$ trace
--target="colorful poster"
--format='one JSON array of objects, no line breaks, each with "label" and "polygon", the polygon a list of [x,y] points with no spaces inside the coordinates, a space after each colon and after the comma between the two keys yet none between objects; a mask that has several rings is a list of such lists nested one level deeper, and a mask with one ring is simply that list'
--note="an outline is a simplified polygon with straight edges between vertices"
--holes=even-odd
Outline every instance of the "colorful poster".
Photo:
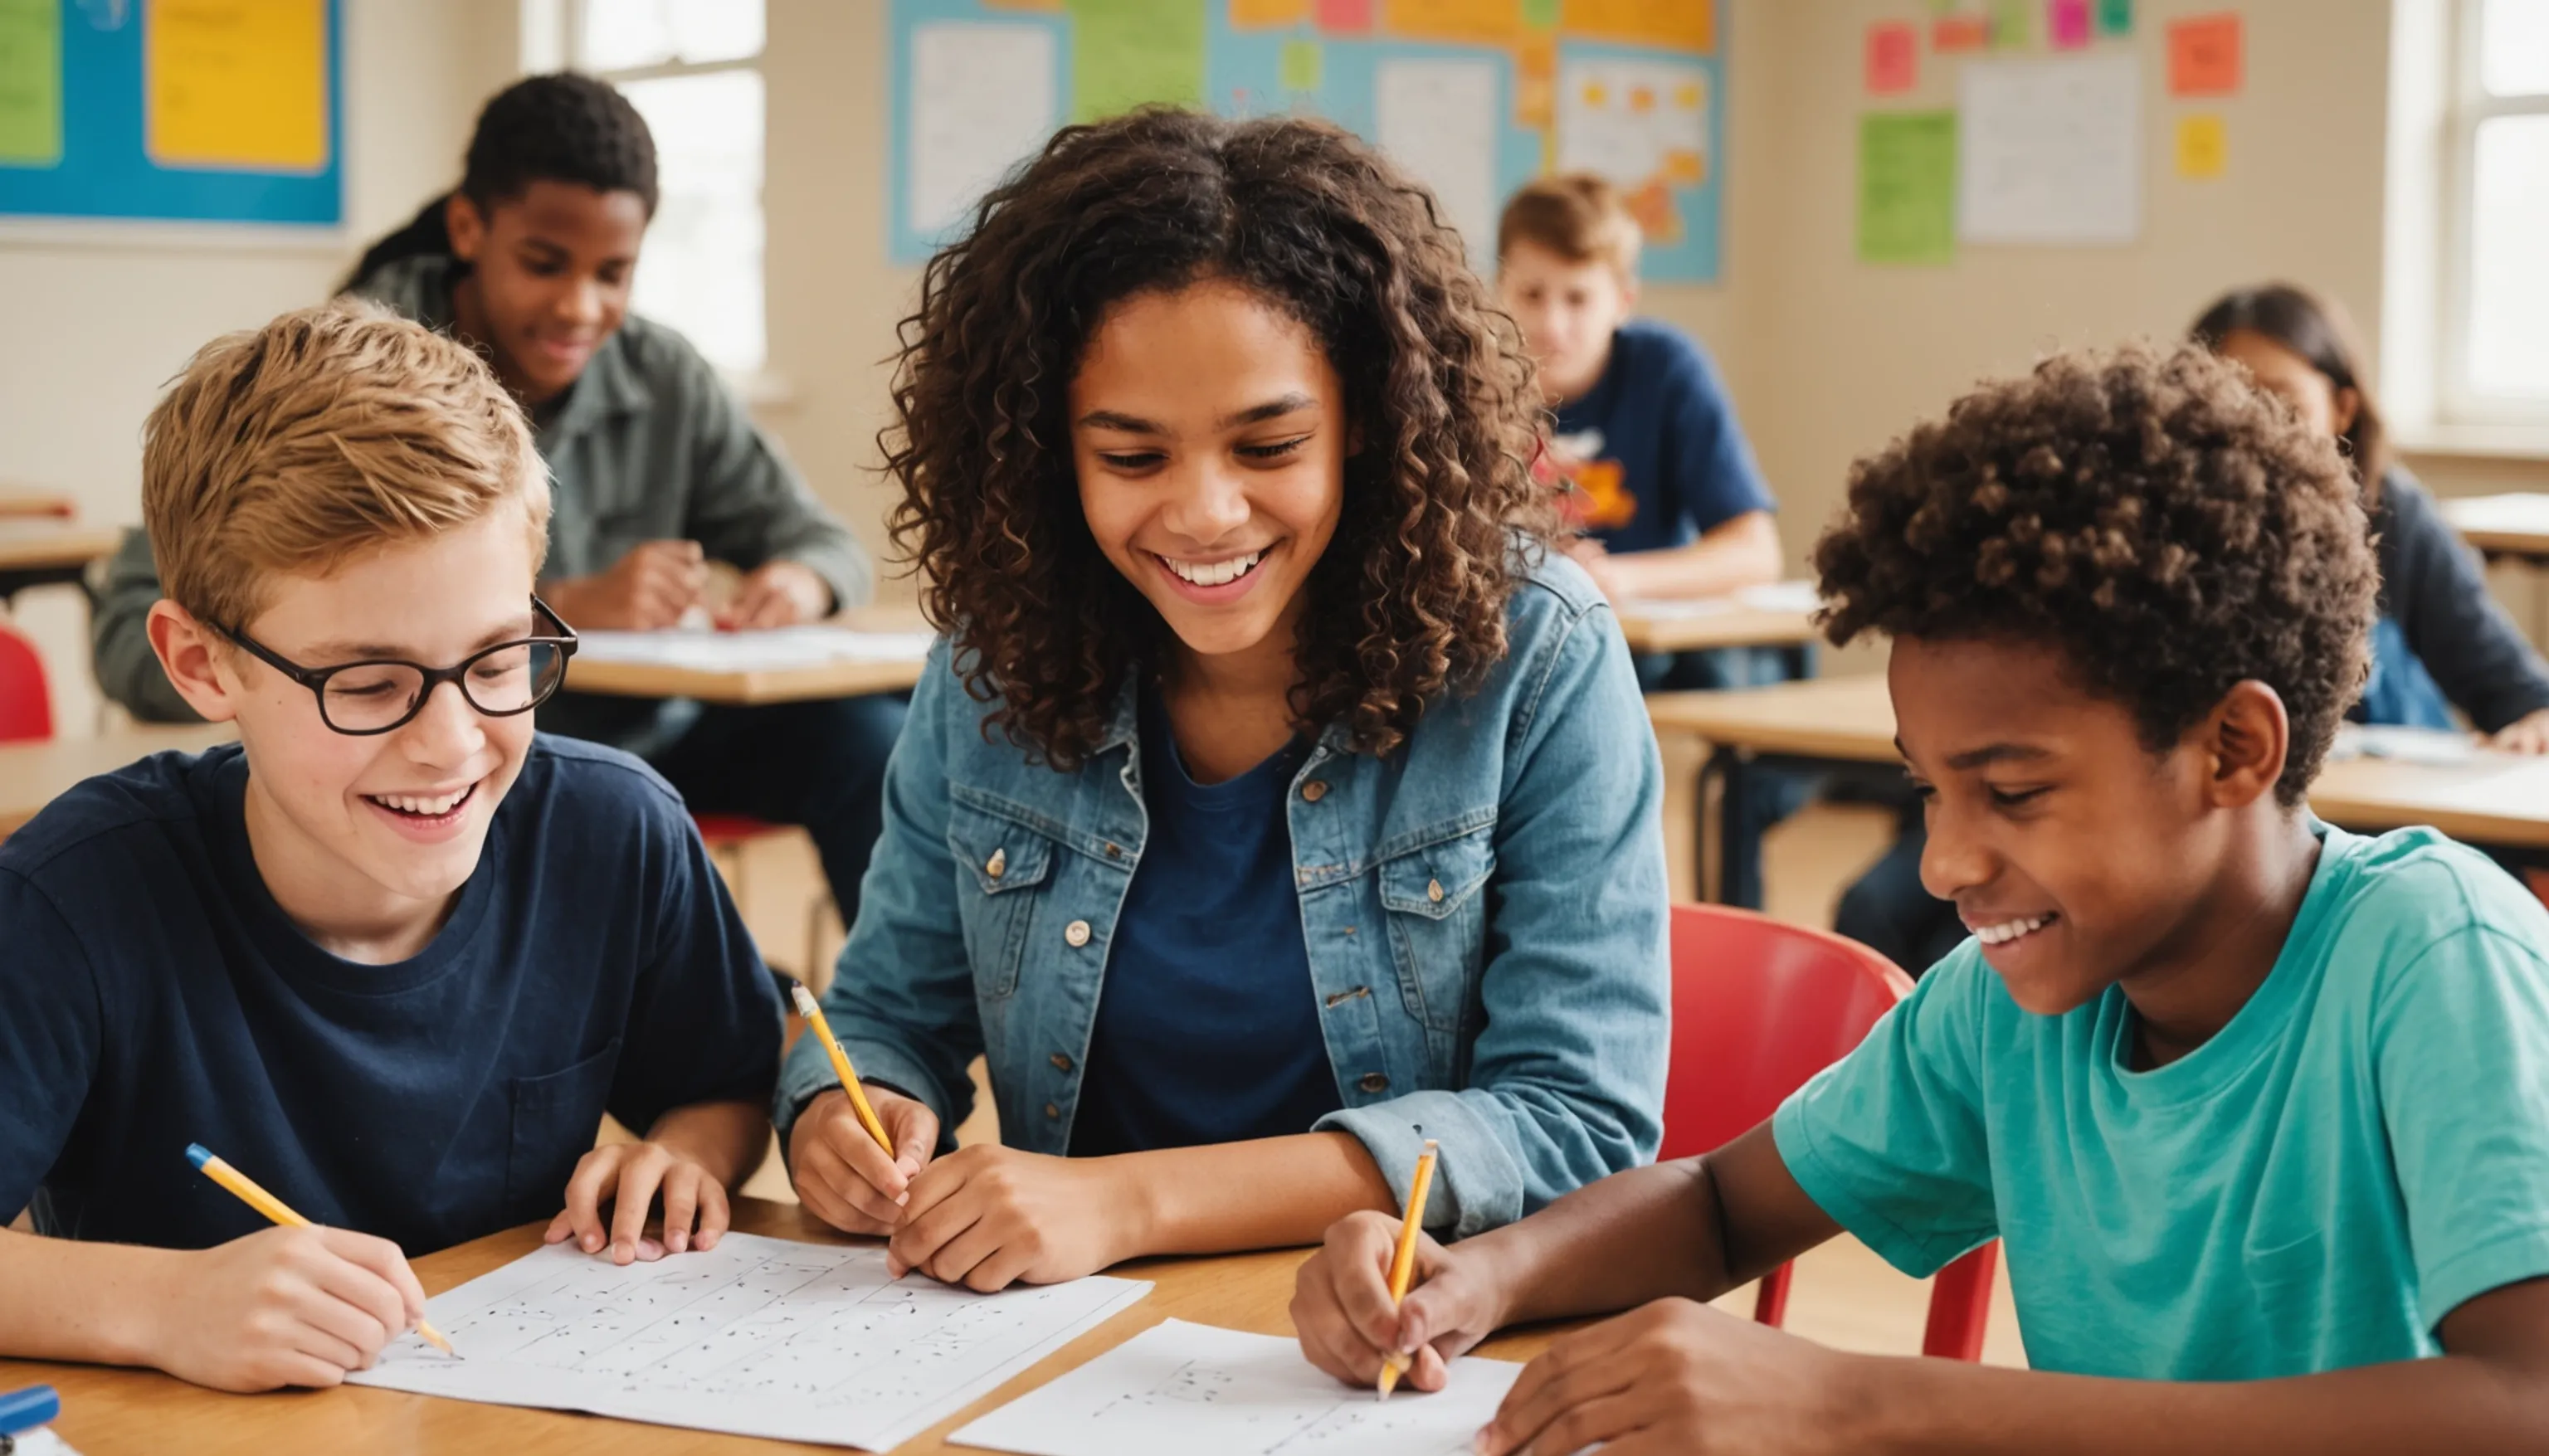
[{"label": "colorful poster", "polygon": [[2173,22],[2168,26],[2169,87],[2172,96],[2225,96],[2237,93],[2242,83],[2242,21],[2236,13],[2225,13]]},{"label": "colorful poster", "polygon": [[144,8],[145,150],[158,167],[204,167],[279,172],[312,172],[327,166],[330,153],[326,9],[324,0],[155,0]]},{"label": "colorful poster", "polygon": [[[1108,116],[1147,102],[1207,106],[1226,116],[1316,113],[1379,143],[1428,184],[1482,257],[1501,201],[1534,176],[1568,165],[1592,166],[1622,186],[1646,233],[1643,276],[1661,283],[1717,278],[1723,194],[1715,148],[1725,118],[1719,0],[889,0],[894,128],[887,225],[891,257],[905,264],[924,261],[968,215],[983,186],[1030,153],[1054,125]],[[958,25],[982,47],[979,65],[953,31]]]},{"label": "colorful poster", "polygon": [[2177,175],[2197,181],[2219,178],[2226,169],[2226,126],[2223,118],[2216,113],[2182,116],[2177,123],[2175,155]]},{"label": "colorful poster", "polygon": [[51,167],[60,160],[62,149],[62,91],[61,11],[57,0],[0,0],[0,166]]},{"label": "colorful poster", "polygon": [[1918,62],[1918,30],[1913,24],[1906,22],[1882,22],[1870,26],[1867,33],[1865,59],[1865,90],[1872,95],[1891,95],[1911,91],[1917,84]]},{"label": "colorful poster", "polygon": [[1950,111],[1916,113],[1868,113],[1860,120],[1857,237],[1857,255],[1863,262],[1885,264],[1937,264],[1953,260],[1955,243],[1956,118]]}]

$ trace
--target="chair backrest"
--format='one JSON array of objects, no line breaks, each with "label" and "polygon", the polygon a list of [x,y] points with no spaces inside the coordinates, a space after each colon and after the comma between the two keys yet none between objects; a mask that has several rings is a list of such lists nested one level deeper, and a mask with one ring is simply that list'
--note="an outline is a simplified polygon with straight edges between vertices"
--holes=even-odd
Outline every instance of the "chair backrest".
[{"label": "chair backrest", "polygon": [[1660,1158],[1673,1159],[1713,1150],[1769,1117],[1787,1095],[1858,1045],[1881,1015],[1912,990],[1911,979],[1880,954],[1847,939],[1728,906],[1686,904],[1671,906],[1670,953],[1673,980],[1671,1049]]},{"label": "chair backrest", "polygon": [[54,730],[47,681],[42,659],[30,641],[5,623],[0,623],[0,743],[50,739]]}]

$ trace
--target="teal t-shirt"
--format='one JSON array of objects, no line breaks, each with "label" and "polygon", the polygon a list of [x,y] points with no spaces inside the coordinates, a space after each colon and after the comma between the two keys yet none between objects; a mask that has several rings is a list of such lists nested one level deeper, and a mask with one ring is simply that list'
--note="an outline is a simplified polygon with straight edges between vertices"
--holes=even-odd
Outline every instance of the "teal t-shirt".
[{"label": "teal t-shirt", "polygon": [[2424,829],[2368,839],[2316,825],[2324,847],[2292,932],[2265,983],[2218,1035],[2184,1058],[2150,1071],[2129,1070],[2130,1006],[2118,988],[2060,1018],[2022,1011],[1969,942],[1929,973],[1853,1053],[1810,1082],[1777,1111],[1773,1137],[1786,1165],[1817,1205],[1901,1270],[1923,1277],[1985,1239],[2001,1237],[2030,1364],[2041,1369],[2125,1377],[2223,1381],[2292,1375],[2438,1354],[2433,1327],[2470,1297],[2549,1271],[2549,911],[2481,856]]}]

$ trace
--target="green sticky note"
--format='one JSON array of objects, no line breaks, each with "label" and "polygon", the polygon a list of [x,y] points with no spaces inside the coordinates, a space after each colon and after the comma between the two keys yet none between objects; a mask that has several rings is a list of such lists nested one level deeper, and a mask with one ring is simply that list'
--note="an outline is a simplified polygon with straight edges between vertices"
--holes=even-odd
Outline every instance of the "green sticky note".
[{"label": "green sticky note", "polygon": [[1857,254],[1865,263],[1948,263],[1954,256],[1954,196],[1956,161],[1956,118],[1952,111],[1864,113],[1860,125]]},{"label": "green sticky note", "polygon": [[1073,119],[1079,122],[1097,121],[1152,102],[1198,107],[1204,105],[1206,65],[1206,8],[1192,0],[1065,0],[1071,22]]},{"label": "green sticky note", "polygon": [[1322,82],[1323,58],[1321,46],[1317,42],[1296,40],[1284,42],[1279,54],[1279,83],[1286,91],[1304,93],[1317,92]]},{"label": "green sticky note", "polygon": [[2096,17],[2098,32],[2104,36],[2116,37],[2130,35],[2133,22],[2133,0],[2097,0]]},{"label": "green sticky note", "polygon": [[1562,5],[1561,0],[1522,0],[1522,17],[1525,25],[1534,29],[1549,30],[1556,29],[1560,23]]},{"label": "green sticky note", "polygon": [[1991,44],[1995,49],[2025,48],[2030,42],[2031,18],[2035,0],[1992,0],[1988,14]]},{"label": "green sticky note", "polygon": [[60,161],[62,149],[62,70],[59,0],[0,0],[0,165],[53,166]]}]

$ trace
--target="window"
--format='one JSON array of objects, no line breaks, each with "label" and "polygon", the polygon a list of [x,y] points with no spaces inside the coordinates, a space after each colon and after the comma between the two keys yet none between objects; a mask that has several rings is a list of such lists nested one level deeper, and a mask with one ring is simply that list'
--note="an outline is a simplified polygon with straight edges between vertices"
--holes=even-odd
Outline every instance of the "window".
[{"label": "window", "polygon": [[2448,415],[2461,423],[2549,421],[2549,265],[2544,265],[2544,239],[2549,239],[2549,0],[2462,0],[2457,71],[2450,117],[2450,197],[2444,258],[2446,293],[2441,399]]},{"label": "window", "polygon": [[744,378],[761,372],[766,360],[763,183],[765,116],[764,81],[758,64],[765,46],[764,0],[574,0],[563,14],[576,66],[614,83],[645,118],[658,150],[661,199],[645,242],[632,302],[634,311],[678,328],[720,370]]}]

